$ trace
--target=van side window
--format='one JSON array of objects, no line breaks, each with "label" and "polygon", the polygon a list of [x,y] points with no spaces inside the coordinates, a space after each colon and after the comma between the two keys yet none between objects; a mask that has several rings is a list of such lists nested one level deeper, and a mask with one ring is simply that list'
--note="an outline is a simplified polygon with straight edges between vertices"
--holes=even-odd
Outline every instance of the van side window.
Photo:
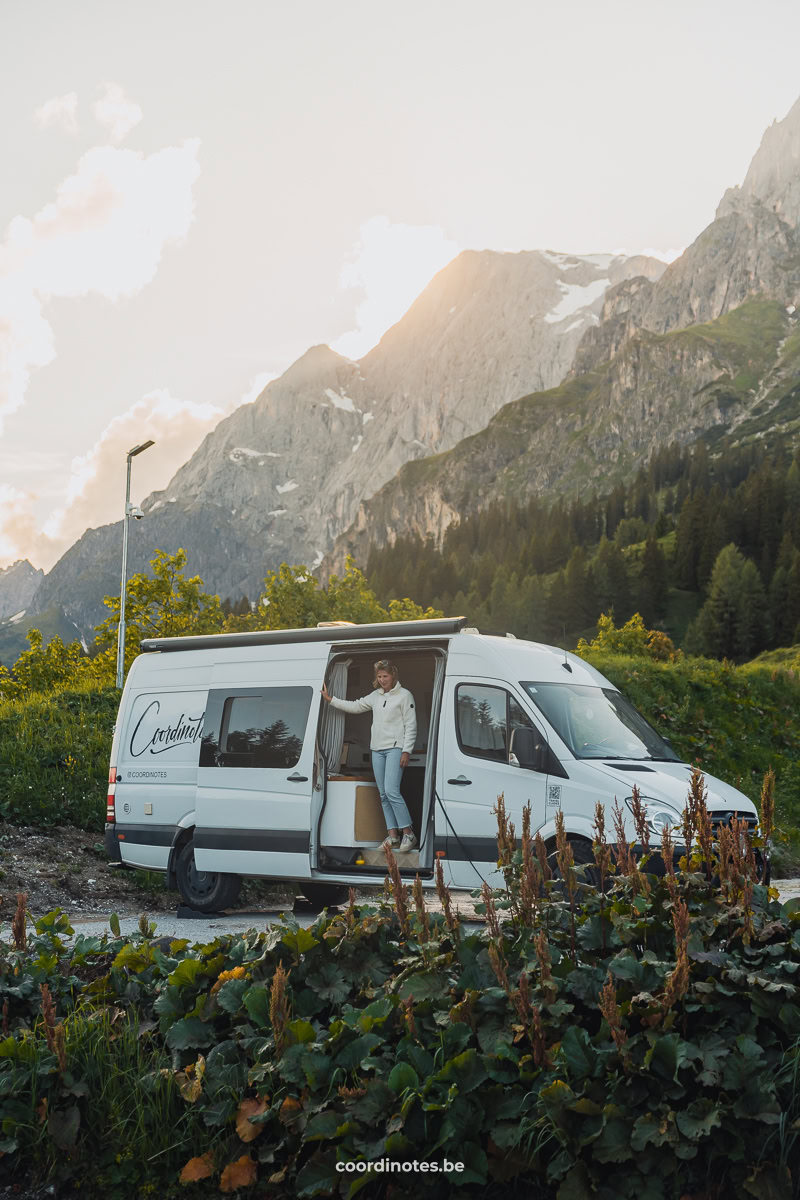
[{"label": "van side window", "polygon": [[456,699],[456,723],[459,746],[466,755],[508,763],[509,732],[519,727],[534,728],[533,723],[515,699],[504,689],[495,686],[474,684],[462,684],[457,686]]},{"label": "van side window", "polygon": [[301,755],[312,695],[311,687],[268,687],[257,689],[244,689],[232,695],[220,692],[210,694],[200,757],[200,766],[282,769],[296,767]]}]

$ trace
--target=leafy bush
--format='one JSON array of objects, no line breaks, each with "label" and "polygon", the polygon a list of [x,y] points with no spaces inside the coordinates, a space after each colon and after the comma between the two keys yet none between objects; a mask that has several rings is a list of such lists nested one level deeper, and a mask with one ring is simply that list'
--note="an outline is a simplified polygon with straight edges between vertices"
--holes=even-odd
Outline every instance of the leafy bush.
[{"label": "leafy bush", "polygon": [[0,700],[0,816],[6,821],[43,827],[68,823],[96,831],[102,827],[113,725],[117,714],[119,694],[114,687],[99,688],[92,682],[82,682],[70,687],[41,694],[34,693],[17,700]]},{"label": "leafy bush", "polygon": [[644,658],[592,652],[587,659],[619,688],[659,731],[668,736],[680,757],[732,784],[758,803],[763,774],[772,767],[776,776],[777,825],[773,853],[773,874],[796,874],[800,869],[800,748],[800,676],[754,662],[740,667],[710,659],[680,657],[668,664]]},{"label": "leafy bush", "polygon": [[676,656],[674,644],[666,634],[657,630],[648,630],[641,615],[637,612],[619,628],[615,627],[613,616],[602,614],[598,620],[596,636],[588,643],[582,637],[578,642],[577,653],[586,659],[595,655],[611,654],[633,656],[642,656],[661,661],[672,661]]},{"label": "leafy bush", "polygon": [[[81,1197],[117,1196],[106,1160],[92,1162],[93,1147],[118,1136],[121,1105],[97,1104],[94,1091],[114,1061],[152,1078],[162,1119],[173,1122],[169,1149],[153,1131],[153,1149],[146,1153],[151,1108],[140,1086],[140,1151],[125,1163],[125,1196],[186,1194],[196,1181],[225,1192],[259,1186],[258,1194],[282,1198],[355,1194],[366,1181],[398,1198],[430,1195],[665,1200],[684,1195],[791,1198],[800,1167],[800,1002],[800,912],[758,881],[758,840],[724,827],[716,844],[697,776],[685,814],[682,840],[693,849],[676,870],[670,845],[651,855],[644,812],[637,810],[637,836],[646,854],[637,864],[625,843],[608,846],[598,808],[592,866],[576,867],[561,825],[555,875],[527,816],[519,842],[498,799],[498,855],[506,886],[482,894],[487,929],[477,933],[460,925],[439,871],[440,913],[427,911],[419,880],[409,895],[392,857],[384,901],[323,915],[307,930],[288,918],[264,933],[220,937],[203,946],[154,938],[145,919],[136,938],[64,943],[65,918],[50,918],[27,949],[17,921],[15,946],[0,958],[9,1033],[0,1046],[0,1109],[6,1177],[81,1179]],[[37,1018],[28,1001],[13,1011],[9,997],[21,978],[42,970],[81,982],[45,995]],[[461,1174],[405,1174],[385,1168],[414,1158],[464,1163]],[[120,1041],[89,1038],[92,1021],[113,1023],[121,1004]],[[150,1060],[134,1059],[134,1033]],[[368,1172],[336,1170],[348,1162],[363,1163]],[[176,1088],[185,1107],[186,1122],[176,1114]],[[60,1113],[53,1130],[41,1114]],[[765,837],[772,809],[766,788]]]}]

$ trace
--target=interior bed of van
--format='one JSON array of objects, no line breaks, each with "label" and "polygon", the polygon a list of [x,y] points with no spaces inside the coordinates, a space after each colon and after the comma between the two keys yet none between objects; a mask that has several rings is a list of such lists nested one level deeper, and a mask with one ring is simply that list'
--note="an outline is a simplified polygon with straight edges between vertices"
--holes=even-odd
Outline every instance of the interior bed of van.
[{"label": "interior bed of van", "polygon": [[[319,864],[323,869],[386,873],[386,859],[381,845],[387,832],[371,762],[370,742],[372,713],[349,714],[325,704],[321,717],[319,743],[325,767],[325,790],[319,830]],[[444,658],[429,648],[393,652],[388,656],[397,666],[400,685],[412,692],[417,718],[417,739],[401,781],[401,793],[408,807],[420,848],[397,857],[401,870],[416,870],[432,856],[425,837],[430,817],[428,755],[437,671],[443,671]],[[327,677],[327,687],[333,695],[349,700],[361,698],[374,690],[376,650],[365,652],[352,651],[332,655]]]}]

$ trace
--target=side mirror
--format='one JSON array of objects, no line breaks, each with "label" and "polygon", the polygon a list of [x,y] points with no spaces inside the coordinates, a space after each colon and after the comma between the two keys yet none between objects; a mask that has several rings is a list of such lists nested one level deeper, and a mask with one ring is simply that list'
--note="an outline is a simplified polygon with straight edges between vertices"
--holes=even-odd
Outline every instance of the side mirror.
[{"label": "side mirror", "polygon": [[521,768],[529,769],[544,773],[548,771],[548,746],[534,729],[526,727],[519,727],[513,730],[509,753],[515,756]]}]

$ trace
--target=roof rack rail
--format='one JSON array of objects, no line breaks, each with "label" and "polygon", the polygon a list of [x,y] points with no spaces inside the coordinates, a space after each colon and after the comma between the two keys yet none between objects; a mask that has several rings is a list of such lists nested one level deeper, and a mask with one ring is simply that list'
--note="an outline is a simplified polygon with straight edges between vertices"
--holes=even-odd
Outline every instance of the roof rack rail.
[{"label": "roof rack rail", "polygon": [[466,617],[456,617],[379,623],[336,625],[296,629],[253,631],[246,632],[143,639],[140,643],[141,652],[168,652],[310,642],[382,641],[397,638],[425,636],[445,636],[459,632],[466,624]]}]

